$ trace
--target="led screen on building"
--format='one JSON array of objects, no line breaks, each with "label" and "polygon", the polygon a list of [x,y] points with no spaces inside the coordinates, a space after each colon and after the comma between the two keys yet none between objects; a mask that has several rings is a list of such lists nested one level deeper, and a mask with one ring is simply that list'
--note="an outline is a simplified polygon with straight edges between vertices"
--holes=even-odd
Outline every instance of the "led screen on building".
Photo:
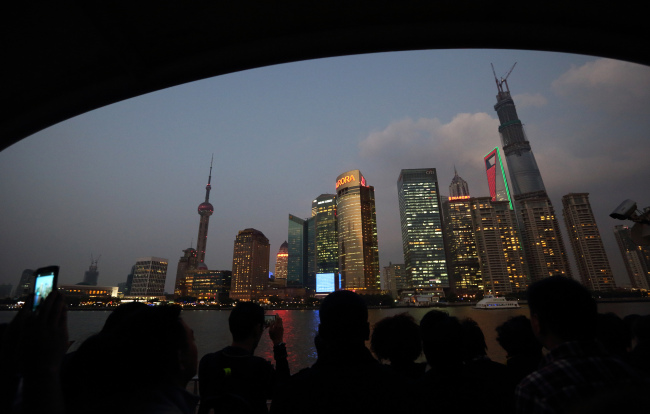
[{"label": "led screen on building", "polygon": [[335,291],[335,273],[317,273],[316,276],[316,293],[329,293]]}]

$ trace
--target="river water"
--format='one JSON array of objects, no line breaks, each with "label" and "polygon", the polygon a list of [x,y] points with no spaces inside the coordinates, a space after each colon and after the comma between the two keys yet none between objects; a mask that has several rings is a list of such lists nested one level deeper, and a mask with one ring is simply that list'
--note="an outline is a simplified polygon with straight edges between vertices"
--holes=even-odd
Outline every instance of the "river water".
[{"label": "river water", "polygon": [[[313,364],[317,356],[313,341],[319,322],[318,310],[273,310],[266,313],[277,313],[283,320],[291,373],[294,373]],[[217,351],[230,344],[231,338],[228,328],[229,311],[207,310],[184,310],[181,316],[194,331],[198,350],[199,358],[207,353]],[[475,310],[468,306],[452,306],[440,309],[460,319],[469,317],[475,320],[483,330],[488,348],[488,356],[495,361],[505,363],[506,357],[505,351],[497,344],[495,328],[513,316],[522,315],[528,316],[528,307],[524,305],[519,309]],[[71,346],[72,351],[89,336],[99,331],[111,311],[74,311],[68,313],[69,337],[76,342]],[[599,312],[612,312],[621,317],[631,314],[650,314],[650,302],[633,302],[631,303],[602,303],[598,305]],[[369,309],[369,320],[371,327],[382,318],[404,312],[409,312],[418,322],[431,308],[393,308],[391,309]],[[266,332],[255,354],[272,361],[272,344]],[[16,312],[0,312],[0,323],[9,322]]]}]

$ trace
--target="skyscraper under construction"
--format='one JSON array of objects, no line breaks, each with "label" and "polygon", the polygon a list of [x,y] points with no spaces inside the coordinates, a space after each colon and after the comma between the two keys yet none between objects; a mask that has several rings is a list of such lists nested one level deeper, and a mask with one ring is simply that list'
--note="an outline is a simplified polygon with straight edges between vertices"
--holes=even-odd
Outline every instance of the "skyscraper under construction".
[{"label": "skyscraper under construction", "polygon": [[547,194],[542,178],[529,142],[526,137],[522,122],[518,118],[517,112],[507,84],[507,79],[515,65],[507,74],[499,80],[495,73],[495,81],[498,89],[497,102],[494,108],[498,115],[500,123],[499,130],[503,150],[510,175],[515,201],[515,207],[519,224],[529,276],[534,281],[547,277],[557,275],[570,276],[571,274],[566,252],[553,206]]}]

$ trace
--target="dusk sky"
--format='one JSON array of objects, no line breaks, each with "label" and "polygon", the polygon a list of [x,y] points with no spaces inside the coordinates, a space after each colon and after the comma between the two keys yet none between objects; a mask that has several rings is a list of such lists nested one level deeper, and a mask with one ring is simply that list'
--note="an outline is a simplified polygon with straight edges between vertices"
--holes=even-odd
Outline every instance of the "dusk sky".
[{"label": "dusk sky", "polygon": [[232,269],[233,242],[238,231],[252,227],[261,231],[271,240],[271,271],[279,248],[287,238],[289,213],[307,219],[313,198],[323,193],[335,193],[335,177],[348,170],[360,169],[369,184],[375,187],[380,267],[403,262],[396,181],[402,168],[436,168],[442,195],[446,195],[455,169],[468,183],[472,196],[489,195],[482,157],[496,146],[501,146],[495,109],[497,91],[490,63],[501,77],[517,62],[507,82],[565,236],[564,240],[571,262],[575,263],[563,223],[561,196],[571,192],[588,192],[618,285],[630,284],[611,229],[621,223],[607,215],[625,199],[634,199],[640,209],[650,205],[650,67],[587,56],[525,51],[481,50],[434,50],[339,57],[265,67],[189,83],[107,106],[67,120],[29,137],[0,152],[0,210],[1,214],[0,283],[16,286],[23,269],[59,264],[59,284],[80,283],[93,255],[99,258],[99,286],[114,286],[123,281],[139,257],[156,256],[169,259],[166,290],[172,293],[177,263],[183,249],[196,245],[199,224],[198,205],[203,202],[212,152],[214,156],[210,201],[216,209],[210,221],[205,262],[210,269]]}]

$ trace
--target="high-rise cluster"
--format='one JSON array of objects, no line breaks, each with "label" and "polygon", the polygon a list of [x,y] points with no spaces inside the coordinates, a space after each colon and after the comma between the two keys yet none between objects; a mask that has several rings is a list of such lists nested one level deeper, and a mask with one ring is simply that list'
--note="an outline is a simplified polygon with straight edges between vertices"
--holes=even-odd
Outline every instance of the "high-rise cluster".
[{"label": "high-rise cluster", "polygon": [[322,294],[340,289],[347,289],[367,293],[377,293],[381,292],[378,253],[374,187],[367,185],[365,178],[357,169],[340,174],[336,180],[336,194],[324,193],[312,200],[311,217],[304,219],[289,214],[288,241],[287,286],[303,288],[308,293]]}]

